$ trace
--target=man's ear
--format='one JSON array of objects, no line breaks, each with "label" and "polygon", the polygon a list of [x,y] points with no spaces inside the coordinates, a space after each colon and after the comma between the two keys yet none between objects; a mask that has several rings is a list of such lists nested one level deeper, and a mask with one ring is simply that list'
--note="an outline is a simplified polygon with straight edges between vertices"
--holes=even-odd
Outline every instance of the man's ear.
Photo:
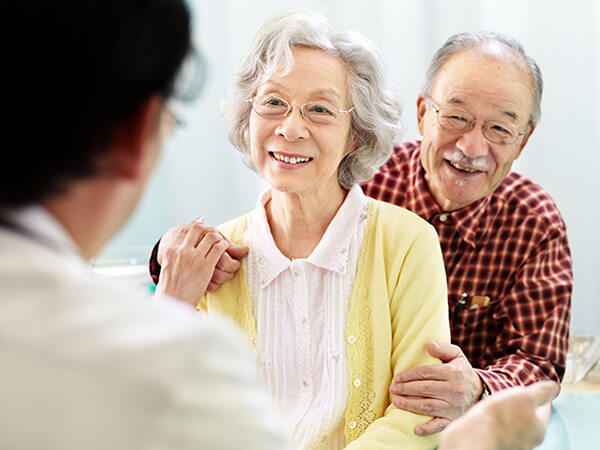
[{"label": "man's ear", "polygon": [[536,126],[535,124],[531,123],[530,122],[528,132],[526,132],[520,145],[519,152],[519,156],[527,143]]},{"label": "man's ear", "polygon": [[111,148],[101,165],[106,168],[107,172],[115,176],[127,179],[133,179],[137,178],[143,165],[144,158],[147,152],[153,150],[153,145],[160,145],[160,142],[154,144],[153,140],[160,139],[161,118],[164,101],[161,96],[155,95],[146,100],[130,115],[128,120],[114,132],[110,144]]},{"label": "man's ear", "polygon": [[418,129],[421,136],[425,135],[424,134],[424,117],[427,110],[427,103],[425,98],[423,95],[419,95],[417,102],[417,113]]}]

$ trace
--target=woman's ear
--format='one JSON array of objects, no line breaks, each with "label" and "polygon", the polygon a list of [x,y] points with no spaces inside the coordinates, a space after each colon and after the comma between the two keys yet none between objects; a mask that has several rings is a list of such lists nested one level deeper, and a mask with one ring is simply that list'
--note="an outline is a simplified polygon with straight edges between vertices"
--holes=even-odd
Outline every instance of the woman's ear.
[{"label": "woman's ear", "polygon": [[345,156],[351,153],[359,147],[359,140],[358,135],[354,129],[351,129],[350,133],[347,140]]}]

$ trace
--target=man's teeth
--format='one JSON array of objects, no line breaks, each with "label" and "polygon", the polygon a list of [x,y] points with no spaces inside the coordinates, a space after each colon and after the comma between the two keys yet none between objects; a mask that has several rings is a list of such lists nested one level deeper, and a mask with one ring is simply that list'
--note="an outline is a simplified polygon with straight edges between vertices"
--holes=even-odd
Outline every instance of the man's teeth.
[{"label": "man's teeth", "polygon": [[478,172],[478,170],[465,167],[462,166],[457,163],[450,161],[448,162],[455,168],[462,171],[470,173]]},{"label": "man's teeth", "polygon": [[275,153],[273,153],[274,158],[281,161],[292,164],[308,162],[311,158],[307,157],[304,158],[300,157],[290,157],[283,155]]}]

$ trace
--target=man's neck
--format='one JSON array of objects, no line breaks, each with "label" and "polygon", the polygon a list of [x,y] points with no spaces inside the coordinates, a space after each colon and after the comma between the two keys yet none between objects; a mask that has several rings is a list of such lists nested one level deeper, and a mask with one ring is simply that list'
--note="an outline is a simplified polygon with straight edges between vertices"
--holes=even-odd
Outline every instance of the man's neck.
[{"label": "man's neck", "polygon": [[129,202],[112,180],[100,179],[95,179],[90,181],[83,181],[75,183],[66,191],[44,202],[43,205],[65,229],[79,248],[83,256],[88,259],[94,256],[120,227],[128,216],[128,210]]}]

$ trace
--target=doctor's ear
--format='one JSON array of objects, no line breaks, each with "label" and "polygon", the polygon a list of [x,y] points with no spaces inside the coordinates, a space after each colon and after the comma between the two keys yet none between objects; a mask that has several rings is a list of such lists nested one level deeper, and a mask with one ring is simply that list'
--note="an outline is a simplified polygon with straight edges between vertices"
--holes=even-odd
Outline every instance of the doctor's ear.
[{"label": "doctor's ear", "polygon": [[101,158],[99,165],[102,172],[121,178],[132,179],[137,178],[147,152],[154,151],[155,146],[161,146],[161,126],[164,101],[161,96],[155,95],[143,102],[114,132],[108,144],[109,149]]}]

